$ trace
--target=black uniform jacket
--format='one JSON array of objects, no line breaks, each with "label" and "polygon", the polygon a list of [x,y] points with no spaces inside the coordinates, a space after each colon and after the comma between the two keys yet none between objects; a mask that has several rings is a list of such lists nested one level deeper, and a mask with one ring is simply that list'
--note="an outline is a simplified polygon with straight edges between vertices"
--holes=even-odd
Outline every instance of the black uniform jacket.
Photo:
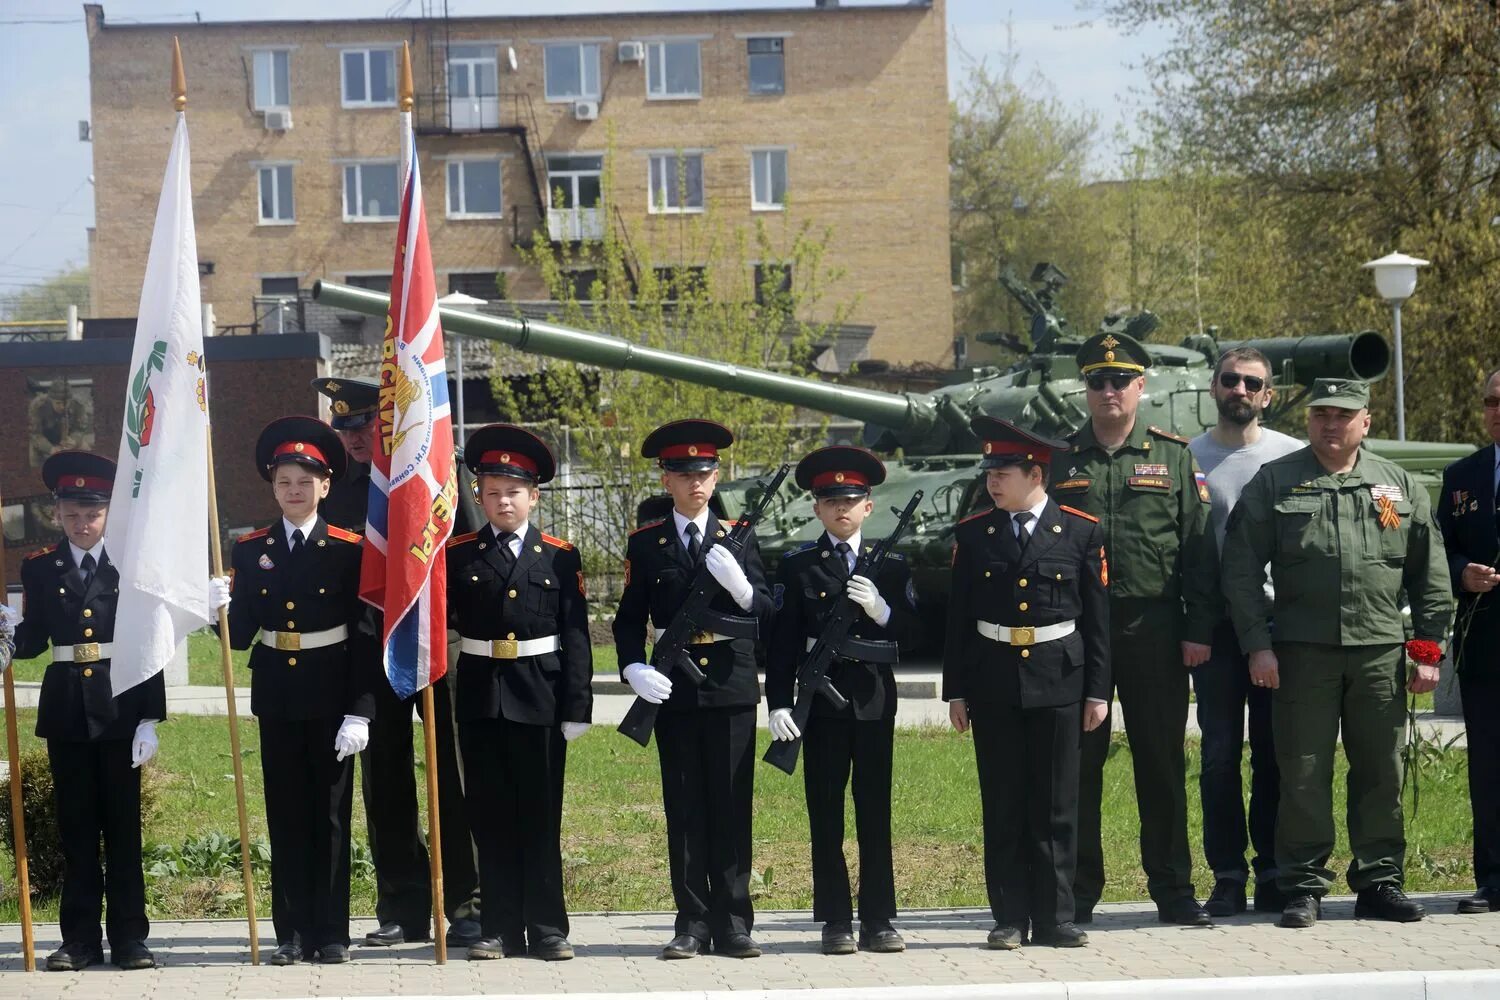
[{"label": "black uniform jacket", "polygon": [[466,638],[527,640],[557,635],[561,647],[556,651],[506,661],[462,652],[457,665],[457,716],[459,720],[503,718],[512,722],[549,726],[565,721],[590,722],[592,705],[592,659],[588,631],[586,591],[579,551],[570,543],[527,525],[517,560],[508,566],[491,526],[454,538],[448,542],[447,563],[450,625]]},{"label": "black uniform jacket", "polygon": [[363,532],[366,526],[368,498],[371,480],[369,463],[357,463],[351,460],[344,476],[330,484],[329,492],[319,505],[319,513],[329,524],[356,532]]},{"label": "black uniform jacket", "polygon": [[235,649],[252,648],[249,664],[252,671],[251,706],[255,716],[285,721],[324,719],[348,714],[374,718],[373,688],[379,664],[352,666],[347,640],[315,649],[281,650],[257,641],[259,631],[313,633],[343,625],[352,633],[363,607],[358,595],[362,536],[326,523],[320,515],[296,560],[291,555],[282,518],[270,527],[240,537],[232,552],[232,601],[229,608],[231,643]]},{"label": "black uniform jacket", "polygon": [[[29,555],[22,564],[23,618],[15,633],[16,659],[38,657],[51,645],[55,647],[112,642],[120,575],[105,553],[87,588],[66,539]],[[161,672],[114,699],[110,679],[110,659],[90,663],[54,662],[45,670],[39,699],[36,736],[72,742],[131,739],[140,721],[166,719],[165,685]]]},{"label": "black uniform jacket", "polygon": [[1436,514],[1446,550],[1453,590],[1460,600],[1456,617],[1459,645],[1455,652],[1459,671],[1467,674],[1500,670],[1500,600],[1500,589],[1479,595],[1462,589],[1462,573],[1467,564],[1495,565],[1500,557],[1500,535],[1496,535],[1500,514],[1494,488],[1496,446],[1487,446],[1445,468]]},{"label": "black uniform jacket", "polygon": [[[956,530],[943,675],[943,700],[965,699],[972,704],[1018,704],[1023,708],[1060,706],[1088,698],[1110,699],[1108,572],[1100,525],[1094,517],[1048,501],[1024,551],[1019,548],[1008,513],[995,508],[962,520]],[[1025,647],[997,642],[977,633],[975,622],[981,620],[1013,628],[1076,621],[1075,632],[1063,638]]]},{"label": "black uniform jacket", "polygon": [[[612,628],[621,669],[635,662],[648,662],[645,651],[648,623],[663,632],[687,597],[696,569],[676,533],[674,516],[638,528],[628,539],[625,567],[626,584]],[[759,704],[760,696],[754,639],[733,639],[689,648],[708,678],[697,688],[685,677],[672,673],[673,690],[663,710],[734,707]],[[758,618],[760,637],[766,637],[773,605],[753,531],[739,561],[753,589],[752,607],[746,611],[720,589],[709,606],[725,614]],[[734,527],[735,521],[720,521],[709,514],[703,551]]]},{"label": "black uniform jacket", "polygon": [[[843,559],[826,532],[815,541],[785,556],[779,565],[773,595],[775,610],[767,652],[766,690],[769,709],[792,708],[797,669],[806,656],[807,640],[819,637],[829,614],[842,597],[848,579],[841,564]],[[820,695],[813,702],[813,716],[843,716],[866,721],[895,717],[896,691],[891,664],[836,658],[827,676],[850,704],[840,711]],[[874,583],[892,611],[885,626],[879,626],[860,609],[848,635],[861,639],[893,641],[906,651],[921,643],[922,634],[908,562],[898,553],[891,553]]]}]

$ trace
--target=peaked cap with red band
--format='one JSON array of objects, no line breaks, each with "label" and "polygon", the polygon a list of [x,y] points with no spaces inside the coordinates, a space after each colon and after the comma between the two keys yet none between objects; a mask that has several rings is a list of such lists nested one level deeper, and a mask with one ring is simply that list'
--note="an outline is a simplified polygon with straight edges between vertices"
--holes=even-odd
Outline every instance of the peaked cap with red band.
[{"label": "peaked cap with red band", "polygon": [[272,421],[262,431],[256,443],[256,466],[264,480],[273,481],[275,466],[288,463],[299,464],[337,480],[344,475],[347,465],[347,454],[335,431],[323,421],[307,416],[289,416]]},{"label": "peaked cap with red band", "polygon": [[642,457],[656,458],[663,469],[675,472],[701,472],[718,468],[718,451],[732,445],[734,438],[729,429],[713,421],[698,419],[688,419],[665,424],[652,431],[642,444]]},{"label": "peaked cap with red band", "polygon": [[43,482],[58,500],[69,500],[87,503],[110,503],[117,463],[105,457],[81,451],[63,451],[52,454],[44,461],[41,471]]},{"label": "peaked cap with red band", "polygon": [[1068,452],[1072,449],[1068,443],[1035,435],[1005,420],[979,414],[971,419],[970,426],[973,433],[980,440],[983,456],[980,467],[986,469],[1008,466],[1024,462],[1051,464],[1055,455]]},{"label": "peaked cap with red band", "polygon": [[873,487],[883,482],[886,477],[885,467],[878,457],[862,448],[847,446],[828,446],[808,454],[796,465],[795,480],[798,486],[811,492],[818,498],[853,497],[867,496]]},{"label": "peaked cap with red band", "polygon": [[555,475],[555,458],[547,446],[539,437],[524,429],[510,424],[491,424],[480,428],[471,435],[464,447],[464,462],[476,476],[502,476],[539,484],[549,482]]}]

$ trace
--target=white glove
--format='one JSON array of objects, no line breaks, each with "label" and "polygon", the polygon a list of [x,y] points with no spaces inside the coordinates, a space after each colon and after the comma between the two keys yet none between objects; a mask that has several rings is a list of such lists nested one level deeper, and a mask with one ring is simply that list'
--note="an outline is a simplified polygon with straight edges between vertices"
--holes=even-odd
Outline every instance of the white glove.
[{"label": "white glove", "polygon": [[645,663],[633,663],[623,668],[623,677],[637,695],[652,704],[660,704],[671,695],[672,685],[670,678]]},{"label": "white glove", "polygon": [[591,723],[583,722],[564,721],[560,725],[562,734],[566,742],[570,742],[582,735],[591,728]]},{"label": "white glove", "polygon": [[884,625],[890,614],[890,606],[880,595],[872,581],[860,575],[855,575],[850,578],[845,591],[847,597],[862,608],[866,615],[879,625]]},{"label": "white glove", "polygon": [[219,611],[228,606],[231,600],[231,588],[230,577],[226,576],[210,577],[208,584],[208,602],[210,611],[209,620],[211,624],[217,624],[219,619]]},{"label": "white glove", "polygon": [[742,609],[749,610],[753,601],[753,588],[741,567],[727,549],[717,545],[709,548],[704,558],[705,565],[713,577]]},{"label": "white glove", "polygon": [[132,768],[138,768],[154,757],[158,750],[159,742],[155,730],[155,721],[147,720],[139,723],[135,732],[132,744]]},{"label": "white glove", "polygon": [[362,751],[369,745],[369,720],[363,717],[346,715],[335,737],[334,746],[337,761],[341,761]]},{"label": "white glove", "polygon": [[792,720],[792,710],[782,708],[772,710],[769,715],[769,727],[774,739],[778,741],[790,741],[800,738],[801,732]]}]

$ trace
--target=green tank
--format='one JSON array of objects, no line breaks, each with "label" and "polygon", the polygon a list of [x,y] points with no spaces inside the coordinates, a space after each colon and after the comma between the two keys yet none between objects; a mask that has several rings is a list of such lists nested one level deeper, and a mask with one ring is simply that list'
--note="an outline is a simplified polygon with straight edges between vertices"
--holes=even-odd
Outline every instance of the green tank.
[{"label": "green tank", "polygon": [[[917,590],[935,603],[946,595],[954,523],[988,498],[978,489],[979,446],[969,429],[970,415],[981,412],[1007,419],[1049,436],[1064,437],[1088,419],[1075,353],[1085,338],[1075,336],[1053,302],[1065,277],[1054,266],[1038,264],[1030,286],[1007,274],[1000,279],[1031,319],[1028,340],[1006,334],[980,338],[1014,348],[1022,358],[1008,367],[980,367],[954,373],[956,380],[929,393],[890,393],[755,369],[642,346],[617,337],[535,320],[442,310],[443,329],[503,343],[521,351],[608,368],[642,372],[764,398],[862,422],[865,445],[886,455],[888,477],[865,531],[874,538],[888,534],[896,518],[890,507],[902,504],[917,489],[925,490],[924,504],[898,548],[910,559]],[[1269,357],[1278,394],[1267,422],[1301,436],[1301,405],[1316,377],[1382,378],[1391,364],[1389,344],[1378,332],[1220,341],[1210,334],[1193,334],[1176,346],[1145,342],[1152,357],[1138,419],[1188,438],[1217,423],[1217,409],[1208,391],[1214,363],[1220,352],[1234,346],[1254,346]],[[788,482],[758,532],[768,562],[816,537],[822,528],[812,515],[810,498]],[[1418,475],[1435,495],[1443,467],[1473,450],[1464,445],[1373,440],[1366,445]],[[320,280],[312,292],[319,303],[375,316],[387,314],[387,295]],[[1107,316],[1098,329],[1129,333],[1143,341],[1159,325],[1153,313]],[[750,481],[720,484],[729,512],[742,508]]]}]

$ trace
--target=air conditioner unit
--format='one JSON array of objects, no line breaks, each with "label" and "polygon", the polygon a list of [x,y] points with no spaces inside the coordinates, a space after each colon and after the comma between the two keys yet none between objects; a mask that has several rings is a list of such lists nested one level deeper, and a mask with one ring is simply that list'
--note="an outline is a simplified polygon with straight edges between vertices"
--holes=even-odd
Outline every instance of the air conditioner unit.
[{"label": "air conditioner unit", "polygon": [[573,106],[574,118],[579,121],[592,121],[597,119],[599,114],[599,103],[595,101],[576,101]]},{"label": "air conditioner unit", "polygon": [[618,44],[618,59],[619,63],[642,62],[645,57],[644,43],[637,41],[623,41]]},{"label": "air conditioner unit", "polygon": [[287,131],[293,128],[292,114],[289,109],[269,109],[264,112],[264,126],[267,130],[278,131]]}]

